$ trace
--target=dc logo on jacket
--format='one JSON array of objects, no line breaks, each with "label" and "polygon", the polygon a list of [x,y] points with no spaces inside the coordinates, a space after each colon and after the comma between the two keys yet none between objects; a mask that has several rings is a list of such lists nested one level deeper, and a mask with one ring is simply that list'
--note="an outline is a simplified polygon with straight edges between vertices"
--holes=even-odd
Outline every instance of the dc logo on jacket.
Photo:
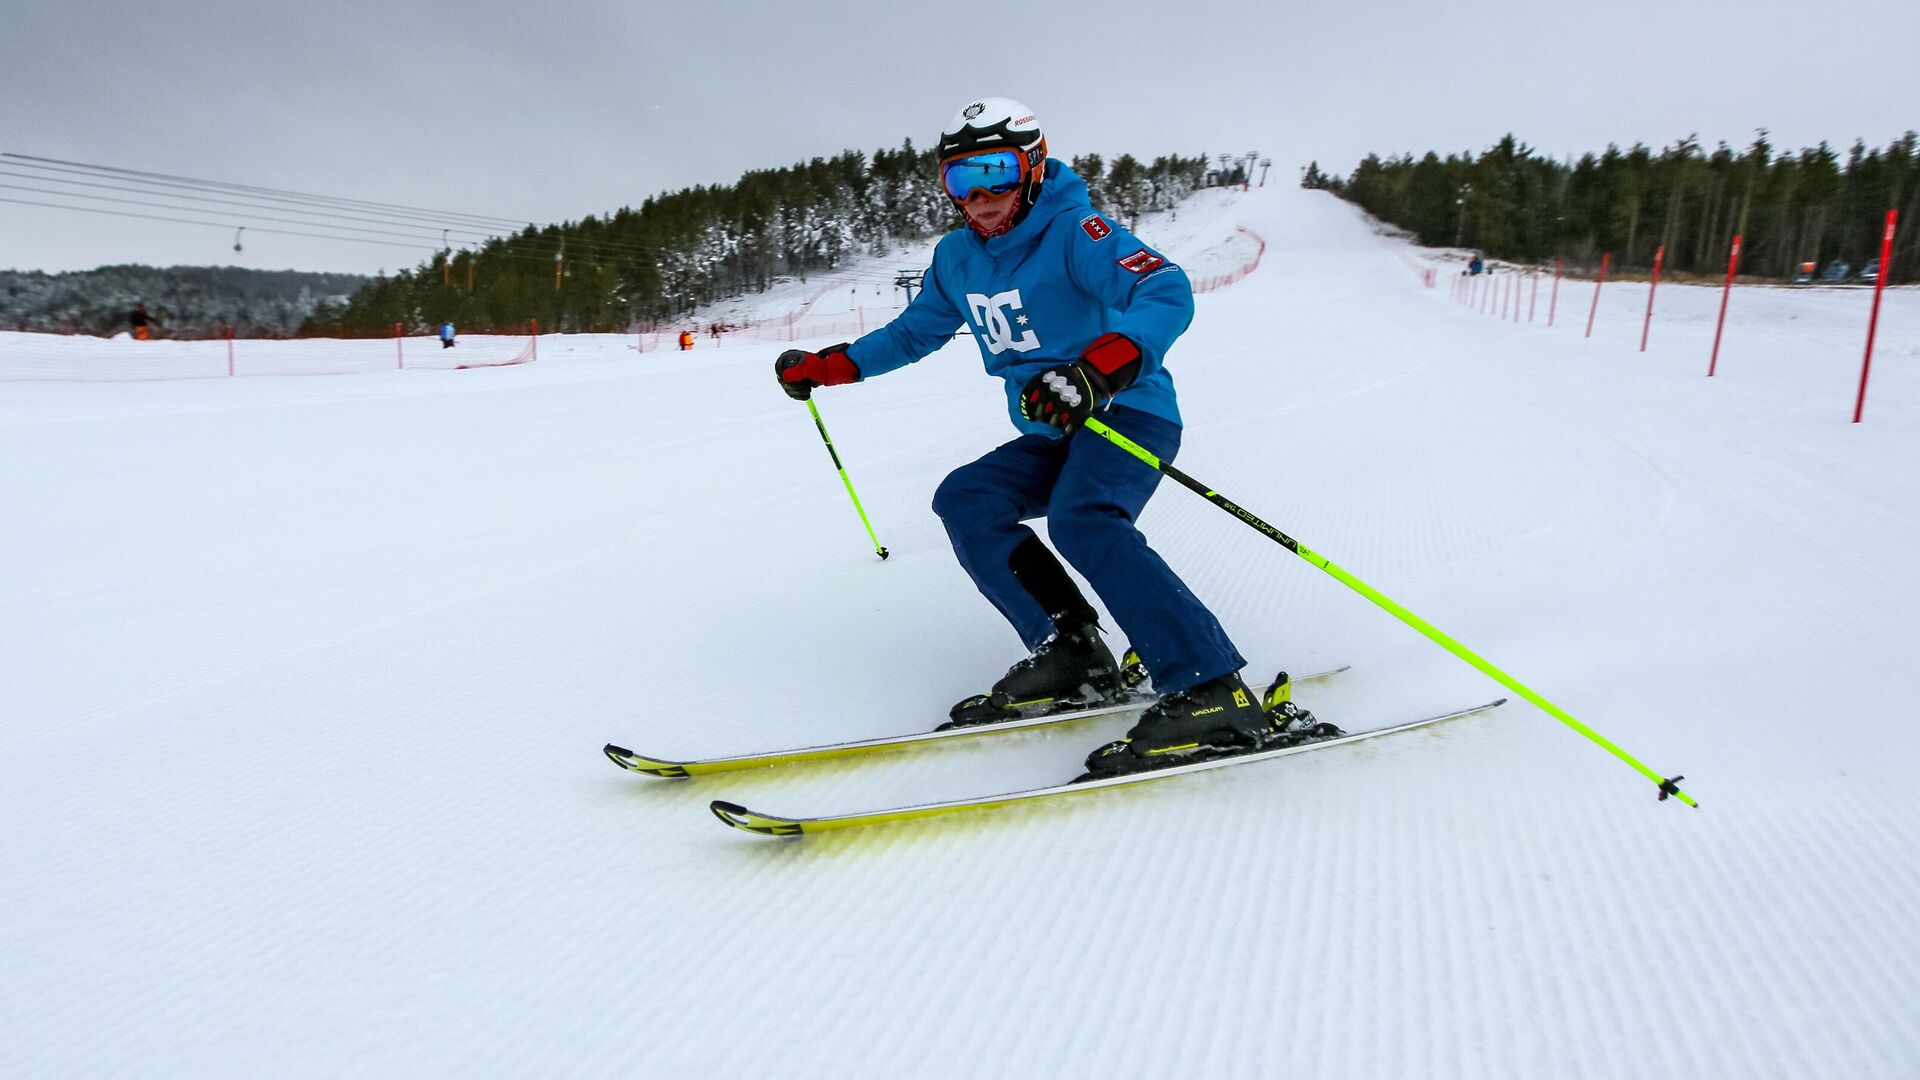
[{"label": "dc logo on jacket", "polygon": [[1040,348],[1041,343],[1029,325],[1030,319],[1023,309],[1019,289],[1014,289],[988,296],[980,293],[967,293],[967,300],[975,326],[990,353],[996,356],[1010,349],[1022,353]]}]

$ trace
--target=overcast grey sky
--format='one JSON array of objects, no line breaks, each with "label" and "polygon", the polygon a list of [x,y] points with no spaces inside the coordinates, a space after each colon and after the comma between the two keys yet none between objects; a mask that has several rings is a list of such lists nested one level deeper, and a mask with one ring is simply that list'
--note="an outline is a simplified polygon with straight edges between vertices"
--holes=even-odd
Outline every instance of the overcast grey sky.
[{"label": "overcast grey sky", "polygon": [[[610,210],[668,188],[733,181],[742,171],[855,148],[926,144],[966,97],[996,94],[1020,98],[1039,113],[1056,156],[1264,151],[1285,183],[1311,158],[1343,174],[1366,152],[1478,151],[1509,131],[1556,156],[1641,140],[1657,147],[1691,133],[1741,146],[1766,125],[1778,146],[1887,142],[1920,122],[1920,4],[1914,0],[1532,3],[1190,1],[1185,3],[904,2],[742,3],[734,0],[373,3],[9,0],[0,22],[0,151],[543,222]],[[428,251],[251,234],[236,255],[231,231],[0,204],[0,268],[65,270],[116,262],[215,264],[370,272],[416,264]]]}]

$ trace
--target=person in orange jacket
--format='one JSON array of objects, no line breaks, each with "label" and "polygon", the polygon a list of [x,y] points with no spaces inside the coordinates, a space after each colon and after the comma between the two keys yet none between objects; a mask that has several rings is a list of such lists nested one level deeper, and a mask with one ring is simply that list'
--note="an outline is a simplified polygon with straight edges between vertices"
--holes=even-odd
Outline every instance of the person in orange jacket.
[{"label": "person in orange jacket", "polygon": [[691,330],[683,330],[679,337],[679,346],[682,351],[687,351],[693,349],[695,339]]},{"label": "person in orange jacket", "polygon": [[132,334],[135,339],[141,341],[149,341],[152,335],[151,324],[157,321],[148,313],[144,302],[137,302],[134,309],[128,316]]}]

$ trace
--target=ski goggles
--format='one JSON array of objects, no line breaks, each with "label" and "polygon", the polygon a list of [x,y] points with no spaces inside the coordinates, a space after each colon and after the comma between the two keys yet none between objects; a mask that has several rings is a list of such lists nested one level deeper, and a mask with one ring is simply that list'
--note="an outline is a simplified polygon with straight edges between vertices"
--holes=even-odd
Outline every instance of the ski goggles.
[{"label": "ski goggles", "polygon": [[999,196],[1018,189],[1027,178],[1026,155],[1016,148],[983,151],[951,159],[941,164],[942,181],[948,196],[957,201],[964,201],[975,191],[983,191],[990,195]]}]

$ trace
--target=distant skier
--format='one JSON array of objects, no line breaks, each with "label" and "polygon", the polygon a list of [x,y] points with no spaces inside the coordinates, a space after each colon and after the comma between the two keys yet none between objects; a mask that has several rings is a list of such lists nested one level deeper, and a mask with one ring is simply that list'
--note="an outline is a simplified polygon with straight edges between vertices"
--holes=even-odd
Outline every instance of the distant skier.
[{"label": "distant skier", "polygon": [[143,341],[151,340],[152,334],[152,325],[158,322],[147,311],[144,302],[137,302],[134,308],[128,315],[128,319],[132,335],[136,340]]},{"label": "distant skier", "polygon": [[679,347],[681,351],[688,351],[694,348],[695,338],[692,331],[689,329],[681,332],[678,339]]},{"label": "distant skier", "polygon": [[789,396],[804,401],[816,387],[858,382],[919,360],[946,344],[962,324],[970,325],[988,373],[1002,378],[1017,438],[949,474],[932,498],[963,568],[1030,649],[989,691],[954,705],[947,727],[990,722],[1107,702],[1122,694],[1122,670],[1101,637],[1095,611],[1056,557],[1022,521],[1045,516],[1054,545],[1096,590],[1162,694],[1122,740],[1094,750],[1087,767],[1096,776],[1171,764],[1201,749],[1254,747],[1290,730],[1291,711],[1267,712],[1237,674],[1246,663],[1211,612],[1148,545],[1134,523],[1162,475],[1096,434],[1072,434],[1097,408],[1101,421],[1167,462],[1180,445],[1181,419],[1164,357],[1193,316],[1192,286],[1184,270],[1091,207],[1084,182],[1062,162],[1050,160],[1033,111],[1007,98],[985,98],[964,107],[940,134],[938,156],[944,189],[966,222],[940,241],[918,296],[893,321],[856,341],[815,352],[788,350],[776,360],[776,377]]},{"label": "distant skier", "polygon": [[444,349],[454,347],[456,343],[455,338],[455,325],[450,320],[440,325],[439,336]]},{"label": "distant skier", "polygon": [[1480,255],[1476,252],[1472,257],[1468,265],[1467,271],[1469,275],[1480,275],[1484,270],[1484,264]]}]

